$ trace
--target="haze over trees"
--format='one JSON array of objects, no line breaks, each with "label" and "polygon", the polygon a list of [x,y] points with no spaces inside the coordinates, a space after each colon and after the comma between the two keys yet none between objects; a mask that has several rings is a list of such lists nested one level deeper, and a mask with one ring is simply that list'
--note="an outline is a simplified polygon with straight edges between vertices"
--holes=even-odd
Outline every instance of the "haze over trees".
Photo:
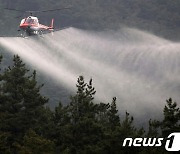
[{"label": "haze over trees", "polygon": [[[126,137],[161,137],[166,138],[171,133],[180,131],[180,111],[176,103],[170,98],[165,105],[163,112],[163,117],[162,121],[154,120],[149,120],[149,129],[145,130],[142,128],[135,127],[133,118],[128,111],[124,111],[125,118],[120,117],[116,105],[117,100],[116,100],[115,96],[109,104],[96,102],[93,100],[96,93],[92,78],[87,84],[84,80],[83,76],[79,76],[76,84],[77,90],[75,96],[70,96],[70,102],[66,105],[64,107],[60,101],[59,105],[52,111],[46,106],[48,99],[41,95],[40,91],[43,87],[43,85],[38,85],[36,78],[36,72],[29,71],[26,66],[22,61],[19,56],[14,56],[13,61],[13,65],[1,70],[0,75],[0,153],[24,153],[28,154],[49,153],[111,153],[138,153],[166,153],[164,146],[157,148],[148,147],[144,148],[140,147],[122,147],[123,141]],[[3,59],[0,56],[0,61]]]}]

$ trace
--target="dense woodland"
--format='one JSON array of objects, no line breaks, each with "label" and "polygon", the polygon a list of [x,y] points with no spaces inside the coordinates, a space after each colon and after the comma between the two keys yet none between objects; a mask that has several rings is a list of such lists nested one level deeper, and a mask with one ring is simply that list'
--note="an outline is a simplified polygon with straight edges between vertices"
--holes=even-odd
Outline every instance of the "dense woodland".
[{"label": "dense woodland", "polygon": [[93,30],[118,29],[125,26],[129,27],[133,27],[150,32],[168,39],[179,40],[180,38],[180,0],[112,0],[72,0],[40,0],[36,1],[30,0],[0,0],[0,26],[2,30],[0,30],[0,35],[11,35],[17,35],[17,31],[21,18],[30,14],[24,14],[26,13],[5,10],[2,8],[13,8],[23,10],[43,10],[59,8],[70,6],[73,7],[69,10],[43,13],[33,14],[38,16],[41,22],[48,25],[50,24],[51,18],[55,18],[55,27],[60,28],[68,26],[72,26],[78,28],[90,29]]},{"label": "dense woodland", "polygon": [[[36,80],[36,71],[29,71],[26,66],[22,61],[19,56],[15,55],[13,59],[13,65],[1,70],[0,75],[0,153],[7,154],[37,154],[42,153],[46,154],[55,153],[71,153],[75,154],[88,153],[101,153],[105,154],[126,153],[138,153],[142,154],[149,153],[166,153],[164,146],[155,148],[149,147],[144,148],[140,147],[122,147],[123,140],[127,137],[161,137],[166,138],[171,132],[180,132],[180,111],[178,106],[171,98],[166,101],[165,106],[162,110],[163,117],[162,121],[152,120],[146,121],[149,123],[149,127],[146,131],[144,128],[136,128],[133,123],[134,119],[127,111],[124,110],[125,118],[120,117],[116,105],[116,97],[112,98],[112,102],[107,104],[100,102],[95,102],[94,97],[96,93],[95,87],[93,87],[93,80],[89,79],[89,83],[85,83],[83,76],[78,77],[76,86],[77,90],[75,96],[70,96],[70,100],[68,104],[63,106],[61,102],[52,112],[46,105],[48,102],[48,98],[42,96],[40,92],[44,85],[39,85]],[[1,61],[3,60],[1,56]]]}]

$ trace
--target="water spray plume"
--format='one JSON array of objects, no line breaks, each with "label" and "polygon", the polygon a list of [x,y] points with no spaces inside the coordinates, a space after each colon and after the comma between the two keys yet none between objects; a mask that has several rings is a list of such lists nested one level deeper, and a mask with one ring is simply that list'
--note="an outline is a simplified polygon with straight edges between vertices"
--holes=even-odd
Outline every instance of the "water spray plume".
[{"label": "water spray plume", "polygon": [[21,56],[24,61],[31,65],[40,72],[42,72],[51,77],[68,88],[74,90],[77,77],[82,74],[87,79],[93,78],[94,84],[97,91],[96,99],[102,101],[111,101],[112,97],[116,96],[118,99],[118,104],[119,110],[127,110],[131,113],[140,116],[149,114],[150,117],[160,114],[167,98],[172,97],[178,101],[180,85],[180,43],[175,43],[136,29],[122,29],[118,31],[113,31],[99,32],[87,31],[74,28],[69,28],[56,33],[52,36],[50,35],[46,35],[42,38],[31,38],[27,39],[19,38],[0,38],[0,45],[7,49],[8,51]]}]

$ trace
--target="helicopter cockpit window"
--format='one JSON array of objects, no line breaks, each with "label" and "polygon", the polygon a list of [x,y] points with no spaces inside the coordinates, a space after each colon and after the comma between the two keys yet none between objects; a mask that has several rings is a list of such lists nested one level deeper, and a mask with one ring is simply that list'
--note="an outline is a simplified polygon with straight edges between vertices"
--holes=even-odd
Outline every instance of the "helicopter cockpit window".
[{"label": "helicopter cockpit window", "polygon": [[20,24],[23,24],[25,21],[25,19],[22,19]]},{"label": "helicopter cockpit window", "polygon": [[26,21],[26,23],[31,24],[38,24],[38,21],[35,19],[28,18]]}]

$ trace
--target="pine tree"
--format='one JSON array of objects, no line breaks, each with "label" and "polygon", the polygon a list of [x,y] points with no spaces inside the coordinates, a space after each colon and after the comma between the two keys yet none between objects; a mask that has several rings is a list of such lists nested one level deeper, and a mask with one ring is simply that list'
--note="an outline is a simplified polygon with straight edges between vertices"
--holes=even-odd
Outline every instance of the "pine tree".
[{"label": "pine tree", "polygon": [[55,146],[54,142],[51,141],[41,136],[40,136],[35,132],[31,129],[29,129],[26,133],[23,138],[23,145],[19,145],[18,143],[15,143],[15,145],[17,149],[17,153],[22,154],[41,154],[39,153],[48,154],[54,154],[55,150]]},{"label": "pine tree", "polygon": [[6,154],[10,154],[11,152],[9,144],[9,140],[11,137],[12,136],[11,133],[7,132],[0,131],[0,152]]},{"label": "pine tree", "polygon": [[94,110],[96,106],[92,101],[96,92],[93,86],[92,85],[92,78],[89,82],[89,84],[85,83],[83,76],[80,76],[77,81],[77,86],[76,84],[77,90],[77,94],[73,97],[71,97],[71,102],[69,107],[71,111],[72,115],[72,116],[74,119],[75,124],[79,118],[87,116],[90,117],[95,117]]},{"label": "pine tree", "polygon": [[[158,121],[156,120],[150,121],[150,123],[149,125],[151,129],[149,133],[151,133],[151,135],[156,134],[160,131],[163,134],[160,134],[160,136],[166,138],[170,133],[175,132],[179,132],[180,130],[180,111],[179,107],[178,107],[176,102],[173,102],[171,98],[170,98],[165,102],[167,103],[164,108],[163,113],[164,116],[162,121]],[[159,131],[157,130],[160,129]]]},{"label": "pine tree", "polygon": [[[41,86],[37,86],[36,77],[36,75],[35,70],[32,75],[28,75],[30,74],[28,69],[26,69],[25,65],[22,61],[19,56],[14,56],[13,62],[14,62],[13,66],[8,68],[2,73],[1,77],[1,81],[0,104],[0,131],[10,134],[8,138],[9,142],[8,143],[9,148],[13,151],[11,152],[16,152],[16,148],[13,143],[17,143],[21,144],[23,135],[24,135],[26,131],[30,128],[38,130],[42,127],[39,123],[40,123],[42,118],[41,114],[44,109],[44,104],[45,104],[49,101],[45,97],[41,96],[40,91]],[[46,122],[45,119],[44,122]]]},{"label": "pine tree", "polygon": [[109,126],[109,117],[108,112],[110,108],[110,104],[109,103],[105,104],[107,103],[101,103],[103,102],[99,103],[97,107],[97,111],[94,112],[97,112],[97,116],[96,117],[99,123],[101,123],[101,125],[106,126],[110,127]]},{"label": "pine tree", "polygon": [[4,56],[0,55],[0,65],[1,63],[3,57]]},{"label": "pine tree", "polygon": [[[89,84],[85,83],[84,78],[80,76],[77,81],[77,92],[75,96],[71,97],[71,101],[66,110],[68,114],[70,119],[69,123],[65,124],[64,127],[67,130],[65,134],[66,135],[66,145],[62,145],[64,146],[64,151],[70,151],[70,153],[93,153],[98,151],[101,150],[100,146],[99,146],[102,136],[102,130],[101,125],[97,122],[96,117],[97,105],[93,103],[94,96],[96,92],[93,86],[92,85],[92,79],[90,79]],[[61,114],[61,117],[62,117],[63,109],[60,105],[59,110]],[[59,121],[63,119],[59,117]],[[69,137],[67,137],[67,132],[69,135]],[[63,124],[62,120],[60,124]]]},{"label": "pine tree", "polygon": [[159,135],[158,131],[160,130],[158,129],[160,125],[160,122],[156,120],[151,120],[150,118],[149,123],[149,127],[147,135],[147,137],[158,137]]},{"label": "pine tree", "polygon": [[[144,132],[145,132],[143,128],[137,129],[133,124],[134,120],[133,116],[129,116],[131,115],[126,111],[125,119],[122,121],[121,126],[119,132],[119,136],[121,145],[122,145],[125,138],[130,137],[132,138],[143,137]],[[132,147],[125,147],[120,149],[121,153],[127,153],[127,154],[132,152],[133,150],[133,153],[140,153],[141,149],[140,148]]]},{"label": "pine tree", "polygon": [[170,97],[167,101],[166,99],[167,105],[165,105],[164,110],[164,118],[161,124],[162,133],[163,137],[167,137],[170,133],[175,132],[179,132],[180,130],[180,110],[177,106],[177,103],[172,101],[172,100]]},{"label": "pine tree", "polygon": [[120,118],[118,114],[118,111],[116,105],[116,97],[114,97],[110,106],[110,108],[108,112],[108,115],[109,125],[111,128],[111,130],[116,130],[114,129],[118,126],[120,126]]},{"label": "pine tree", "polygon": [[55,128],[54,130],[54,134],[52,134],[52,138],[55,139],[56,147],[57,151],[61,152],[64,151],[68,151],[69,147],[69,141],[71,141],[73,140],[71,134],[72,136],[71,131],[71,124],[70,126],[71,121],[69,120],[71,120],[69,114],[68,115],[68,110],[67,106],[63,106],[60,102],[59,105],[55,108],[54,119]]},{"label": "pine tree", "polygon": [[114,154],[115,153],[119,153],[120,147],[121,147],[120,136],[120,119],[116,104],[116,98],[115,96],[112,100],[111,104],[107,107],[105,111],[106,123],[104,123],[103,127],[104,133],[104,137],[102,143],[103,141],[104,148],[106,152],[106,153],[110,153]]}]

